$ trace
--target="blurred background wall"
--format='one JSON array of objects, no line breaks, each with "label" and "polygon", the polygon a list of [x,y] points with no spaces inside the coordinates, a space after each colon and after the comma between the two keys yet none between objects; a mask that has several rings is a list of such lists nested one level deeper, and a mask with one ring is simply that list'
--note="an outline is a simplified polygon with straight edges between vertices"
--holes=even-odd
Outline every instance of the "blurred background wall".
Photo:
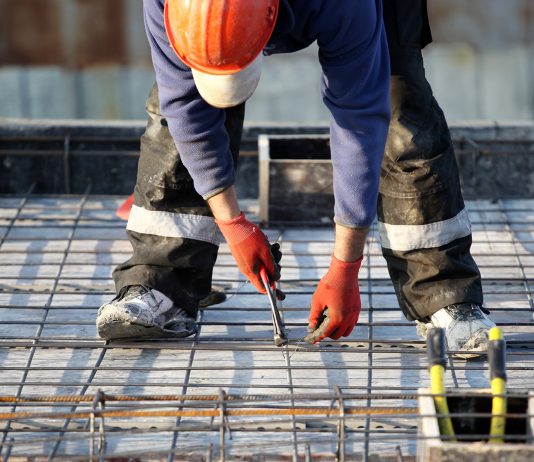
[{"label": "blurred background wall", "polygon": [[[142,0],[0,0],[0,117],[132,119],[144,118],[144,101],[154,78],[142,17]],[[427,73],[435,92],[449,119],[534,119],[534,0],[429,0],[431,20],[435,42],[425,50]],[[247,107],[247,120],[319,122],[329,120],[319,95],[319,67],[316,56],[317,50],[312,47],[295,55],[281,55],[268,58],[260,87]]]}]

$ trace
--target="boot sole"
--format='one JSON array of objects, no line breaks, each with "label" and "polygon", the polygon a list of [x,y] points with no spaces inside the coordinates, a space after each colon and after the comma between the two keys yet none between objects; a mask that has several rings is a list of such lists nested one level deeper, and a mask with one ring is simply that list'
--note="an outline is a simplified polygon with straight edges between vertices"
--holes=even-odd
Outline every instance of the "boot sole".
[{"label": "boot sole", "polygon": [[112,321],[97,326],[97,330],[100,337],[106,340],[114,340],[125,339],[132,340],[141,339],[182,338],[188,337],[197,333],[198,329],[186,330],[176,332],[163,329],[157,326],[146,326],[120,321]]},{"label": "boot sole", "polygon": [[468,359],[479,358],[487,355],[488,345],[488,335],[483,330],[479,330],[461,347],[460,351],[455,354],[455,356],[464,359]]},{"label": "boot sole", "polygon": [[[487,356],[487,336],[481,335],[480,332],[476,332],[473,336],[458,352],[450,353],[453,358],[462,359],[469,359],[482,358]],[[420,321],[416,321],[417,329],[417,333],[421,339],[426,340],[427,338],[428,330],[433,328],[427,324]]]},{"label": "boot sole", "polygon": [[224,292],[217,290],[212,290],[208,296],[200,301],[199,303],[199,307],[202,308],[219,304],[225,301],[227,298],[226,294]]}]

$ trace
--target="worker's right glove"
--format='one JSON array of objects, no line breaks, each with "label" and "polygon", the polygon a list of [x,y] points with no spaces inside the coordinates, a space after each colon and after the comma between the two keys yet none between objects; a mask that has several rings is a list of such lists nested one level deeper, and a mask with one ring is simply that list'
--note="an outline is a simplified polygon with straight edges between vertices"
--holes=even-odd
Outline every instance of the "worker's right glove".
[{"label": "worker's right glove", "polygon": [[320,281],[312,299],[309,319],[308,334],[304,339],[309,343],[317,343],[327,337],[334,339],[349,336],[358,320],[361,308],[361,302],[358,283],[358,274],[362,262],[362,258],[352,263],[340,261],[333,254],[330,267],[327,273]]},{"label": "worker's right glove", "polygon": [[[255,287],[260,293],[266,293],[260,274],[260,268],[265,268],[270,281],[276,281],[280,279],[280,267],[279,263],[282,256],[279,245],[277,244],[270,245],[264,233],[260,230],[258,226],[246,220],[244,213],[231,220],[215,220],[225,238],[240,270]],[[277,298],[281,299],[285,298],[284,293],[277,289]]]}]

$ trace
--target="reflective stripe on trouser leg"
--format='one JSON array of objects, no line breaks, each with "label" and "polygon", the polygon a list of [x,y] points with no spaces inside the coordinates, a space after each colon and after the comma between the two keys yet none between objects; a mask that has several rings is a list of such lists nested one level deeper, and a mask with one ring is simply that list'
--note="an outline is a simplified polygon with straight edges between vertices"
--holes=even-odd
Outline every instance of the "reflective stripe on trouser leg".
[{"label": "reflective stripe on trouser leg", "polygon": [[455,217],[440,221],[426,224],[389,224],[378,221],[381,245],[384,248],[397,251],[404,251],[428,249],[444,246],[458,239],[471,235],[471,228],[468,213],[464,207]]},{"label": "reflective stripe on trouser leg", "polygon": [[134,205],[133,204],[126,230],[136,232],[142,234],[150,234],[156,236],[172,238],[187,238],[209,243],[219,245],[222,240],[222,236],[213,218],[208,216],[150,210]]},{"label": "reflective stripe on trouser leg", "polygon": [[378,209],[379,227],[381,231],[384,255],[400,306],[408,319],[422,319],[450,304],[465,302],[482,304],[480,273],[470,253],[471,237],[468,219],[461,192],[457,166],[446,120],[434,97],[425,76],[421,52],[417,45],[421,30],[402,30],[422,21],[408,21],[410,14],[420,17],[422,3],[415,0],[405,3],[400,0],[386,0],[384,4],[384,16],[389,42],[392,74],[391,89],[392,116],[382,171]]},{"label": "reflective stripe on trouser leg", "polygon": [[[205,201],[194,189],[192,179],[183,165],[165,120],[159,113],[158,88],[154,85],[147,102],[148,122],[146,130],[142,137],[134,204],[127,227],[127,234],[133,248],[133,257],[115,269],[114,276],[117,292],[126,285],[141,284],[157,289],[172,299],[175,303],[195,316],[198,310],[198,302],[209,294],[211,289],[212,273],[217,254],[220,235]],[[234,157],[234,166],[237,162],[244,115],[244,105],[226,110],[226,126],[230,139],[230,148]]]}]

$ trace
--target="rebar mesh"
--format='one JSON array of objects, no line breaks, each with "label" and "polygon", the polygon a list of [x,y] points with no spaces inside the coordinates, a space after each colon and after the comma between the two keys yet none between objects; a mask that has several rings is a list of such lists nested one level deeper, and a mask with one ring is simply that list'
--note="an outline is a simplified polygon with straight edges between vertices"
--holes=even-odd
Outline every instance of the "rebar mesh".
[{"label": "rebar mesh", "polygon": [[[215,460],[249,456],[275,460],[309,460],[320,455],[326,460],[409,460],[414,457],[418,438],[417,389],[428,386],[426,351],[411,322],[407,321],[399,310],[374,229],[370,232],[360,282],[363,307],[358,326],[351,337],[314,346],[304,344],[309,303],[316,283],[328,267],[333,238],[331,229],[292,228],[267,230],[270,239],[280,241],[284,254],[282,287],[289,295],[280,308],[289,331],[290,345],[281,349],[274,347],[268,299],[256,293],[239,274],[226,247],[222,245],[213,280],[229,297],[223,304],[203,309],[199,315],[200,333],[191,339],[147,342],[106,342],[97,338],[94,324],[97,308],[114,294],[111,272],[114,266],[128,258],[131,248],[125,236],[124,223],[114,216],[118,198],[89,195],[90,189],[82,196],[33,196],[31,189],[26,195],[0,197],[0,381],[1,454],[4,460],[39,457],[43,460],[102,460],[114,456],[154,460]],[[509,386],[514,389],[531,389],[534,366],[534,306],[532,295],[534,276],[534,200],[469,201],[473,230],[473,252],[484,278],[485,303],[507,338]],[[467,389],[488,387],[487,362],[450,359],[446,386]],[[115,401],[111,398],[123,395],[132,399]]]}]

